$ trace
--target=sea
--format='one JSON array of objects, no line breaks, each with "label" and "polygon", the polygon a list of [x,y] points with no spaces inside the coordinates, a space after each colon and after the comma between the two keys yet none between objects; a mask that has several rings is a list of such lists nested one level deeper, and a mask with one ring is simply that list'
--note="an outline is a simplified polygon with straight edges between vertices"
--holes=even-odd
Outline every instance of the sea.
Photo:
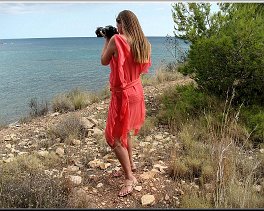
[{"label": "sea", "polygon": [[[104,88],[108,85],[110,69],[110,66],[102,66],[100,62],[101,51],[104,44],[104,39],[96,37],[69,37],[65,38],[40,38],[18,39],[0,39],[0,125],[6,125],[15,122],[24,117],[28,116],[30,110],[29,105],[30,100],[34,98],[39,102],[50,102],[56,95],[68,92],[77,88],[84,91],[98,91]],[[166,37],[147,37],[152,47],[152,64],[148,74],[154,74],[163,65],[175,61],[176,56],[171,43]],[[189,49],[189,44],[180,39],[176,41],[178,42],[182,49]]]}]

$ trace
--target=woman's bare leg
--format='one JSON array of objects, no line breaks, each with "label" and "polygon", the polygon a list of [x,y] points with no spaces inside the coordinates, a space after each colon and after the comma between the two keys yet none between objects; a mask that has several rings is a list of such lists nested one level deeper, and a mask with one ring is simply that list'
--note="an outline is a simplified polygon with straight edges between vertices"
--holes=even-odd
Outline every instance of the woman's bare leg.
[{"label": "woman's bare leg", "polygon": [[135,163],[133,161],[132,145],[132,138],[129,134],[128,137],[128,153],[130,162],[131,168],[132,171],[136,169]]},{"label": "woman's bare leg", "polygon": [[121,165],[125,174],[125,187],[124,185],[119,194],[120,195],[125,195],[130,192],[131,192],[132,188],[130,184],[130,186],[126,186],[126,184],[131,183],[129,184],[136,183],[137,181],[132,172],[129,157],[128,150],[122,146],[120,142],[119,141],[115,141],[114,149],[113,150]]}]

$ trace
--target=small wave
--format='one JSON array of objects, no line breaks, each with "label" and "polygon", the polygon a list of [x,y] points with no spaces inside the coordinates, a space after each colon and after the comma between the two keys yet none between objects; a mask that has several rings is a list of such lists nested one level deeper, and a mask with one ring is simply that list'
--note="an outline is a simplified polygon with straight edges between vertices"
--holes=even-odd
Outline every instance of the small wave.
[{"label": "small wave", "polygon": [[46,61],[48,62],[51,61],[56,61],[58,59],[40,59],[36,60],[33,60],[38,62],[41,61],[47,62]]}]

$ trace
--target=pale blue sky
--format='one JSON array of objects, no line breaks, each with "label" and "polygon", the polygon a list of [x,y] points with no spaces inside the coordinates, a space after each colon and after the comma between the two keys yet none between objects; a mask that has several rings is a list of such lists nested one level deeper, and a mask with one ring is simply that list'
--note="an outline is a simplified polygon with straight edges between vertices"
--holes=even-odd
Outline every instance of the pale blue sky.
[{"label": "pale blue sky", "polygon": [[[67,1],[33,2],[35,3],[14,1],[11,3],[5,2],[0,2],[0,39],[29,38],[63,37],[95,37],[95,31],[96,27],[110,25],[116,26],[115,19],[119,12],[125,9],[128,9],[134,12],[137,16],[141,24],[143,30],[146,36],[160,36],[173,35],[174,25],[171,11],[172,7],[171,4],[177,1],[173,1],[157,2],[156,1],[150,2],[140,2],[130,1],[126,2],[110,1],[100,2],[90,1]],[[216,2],[211,2],[215,5],[216,5]]]}]

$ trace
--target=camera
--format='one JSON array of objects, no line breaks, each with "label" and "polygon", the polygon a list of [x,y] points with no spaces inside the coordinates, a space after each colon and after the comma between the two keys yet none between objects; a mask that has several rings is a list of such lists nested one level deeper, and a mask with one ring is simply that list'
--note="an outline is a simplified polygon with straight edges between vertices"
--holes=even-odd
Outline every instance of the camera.
[{"label": "camera", "polygon": [[96,33],[97,37],[104,37],[99,33],[102,32],[107,38],[111,38],[114,34],[118,34],[117,29],[114,27],[110,25],[103,27],[97,27],[96,32],[95,30],[95,35]]}]

